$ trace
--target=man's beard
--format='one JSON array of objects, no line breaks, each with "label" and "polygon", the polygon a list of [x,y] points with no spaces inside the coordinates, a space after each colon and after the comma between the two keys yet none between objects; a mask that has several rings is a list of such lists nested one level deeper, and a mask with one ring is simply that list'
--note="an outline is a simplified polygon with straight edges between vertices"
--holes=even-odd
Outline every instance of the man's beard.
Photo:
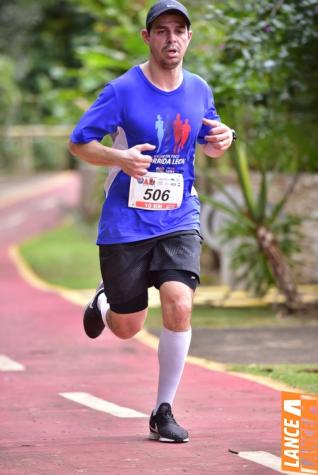
[{"label": "man's beard", "polygon": [[[152,50],[152,54],[156,61],[163,69],[168,70],[172,70],[178,67],[182,62],[183,57],[179,55],[175,58],[170,60],[165,58],[164,56],[160,56],[156,55]],[[164,53],[167,48],[163,48],[163,53]],[[175,50],[178,52],[178,49]]]},{"label": "man's beard", "polygon": [[176,68],[181,64],[182,60],[180,59],[174,61],[173,62],[171,61],[168,62],[164,60],[161,60],[159,63],[162,68],[168,70],[172,70]]},{"label": "man's beard", "polygon": [[158,58],[158,61],[160,65],[163,69],[170,70],[172,70],[178,67],[182,62],[182,57],[180,56],[176,56],[178,57],[168,60],[170,59],[166,59],[163,57]]}]

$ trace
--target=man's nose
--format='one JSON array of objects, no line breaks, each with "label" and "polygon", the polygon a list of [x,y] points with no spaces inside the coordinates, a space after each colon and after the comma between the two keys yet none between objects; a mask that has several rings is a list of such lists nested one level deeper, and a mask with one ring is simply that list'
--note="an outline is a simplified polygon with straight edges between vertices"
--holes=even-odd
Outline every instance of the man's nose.
[{"label": "man's nose", "polygon": [[169,43],[172,43],[176,41],[176,35],[173,31],[169,31],[171,32],[168,32],[168,39]]}]

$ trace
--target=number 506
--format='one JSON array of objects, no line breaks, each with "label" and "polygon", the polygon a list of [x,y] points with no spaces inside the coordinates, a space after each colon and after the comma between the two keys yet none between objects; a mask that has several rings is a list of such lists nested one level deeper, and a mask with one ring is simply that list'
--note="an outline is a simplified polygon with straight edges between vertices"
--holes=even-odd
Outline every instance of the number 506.
[{"label": "number 506", "polygon": [[164,202],[168,200],[170,195],[170,190],[164,190],[147,188],[145,191],[143,198],[143,199],[147,201],[151,200],[156,201],[162,201]]}]

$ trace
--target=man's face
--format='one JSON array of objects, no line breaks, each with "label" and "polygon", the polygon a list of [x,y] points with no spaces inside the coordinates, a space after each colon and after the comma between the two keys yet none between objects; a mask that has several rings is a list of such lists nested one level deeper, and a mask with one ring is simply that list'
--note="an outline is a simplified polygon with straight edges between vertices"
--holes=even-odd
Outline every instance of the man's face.
[{"label": "man's face", "polygon": [[146,29],[142,31],[142,36],[144,40],[149,46],[152,56],[159,65],[164,69],[173,69],[181,63],[191,39],[192,32],[188,30],[186,21],[183,15],[166,13],[161,15],[153,22],[149,34]]}]

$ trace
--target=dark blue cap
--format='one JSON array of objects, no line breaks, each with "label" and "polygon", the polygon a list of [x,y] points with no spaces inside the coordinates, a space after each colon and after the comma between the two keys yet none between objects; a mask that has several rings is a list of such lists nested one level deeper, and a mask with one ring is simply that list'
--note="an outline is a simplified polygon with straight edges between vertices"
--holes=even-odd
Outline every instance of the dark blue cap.
[{"label": "dark blue cap", "polygon": [[146,20],[146,27],[148,28],[151,23],[158,17],[164,13],[169,12],[175,12],[183,15],[187,22],[189,27],[191,23],[190,19],[189,14],[185,6],[179,2],[175,0],[163,0],[165,1],[160,1],[153,5],[150,9],[147,15]]}]

